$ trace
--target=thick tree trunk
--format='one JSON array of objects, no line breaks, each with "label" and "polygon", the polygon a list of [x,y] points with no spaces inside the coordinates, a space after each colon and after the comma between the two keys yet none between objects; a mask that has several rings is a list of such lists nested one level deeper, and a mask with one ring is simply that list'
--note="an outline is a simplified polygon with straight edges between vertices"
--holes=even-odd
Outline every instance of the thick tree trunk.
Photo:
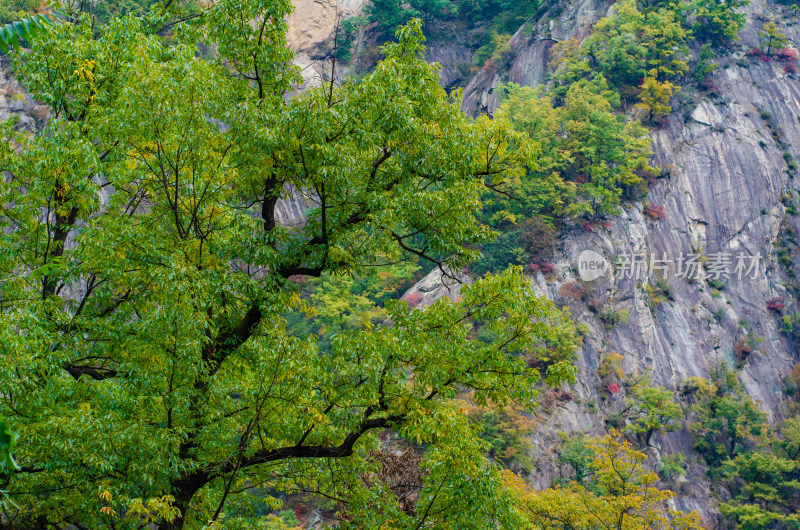
[{"label": "thick tree trunk", "polygon": [[205,484],[205,480],[195,475],[180,478],[173,483],[172,493],[175,498],[174,506],[181,512],[173,521],[169,522],[165,521],[159,526],[159,530],[179,530],[183,529],[188,513],[192,499],[195,494]]}]

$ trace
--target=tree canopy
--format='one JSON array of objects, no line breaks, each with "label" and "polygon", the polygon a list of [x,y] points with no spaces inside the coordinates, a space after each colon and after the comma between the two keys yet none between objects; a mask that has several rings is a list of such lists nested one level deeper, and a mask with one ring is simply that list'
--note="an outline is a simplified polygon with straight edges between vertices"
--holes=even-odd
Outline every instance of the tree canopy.
[{"label": "tree canopy", "polygon": [[512,85],[506,87],[507,96],[497,113],[497,118],[510,120],[514,127],[526,133],[542,147],[537,167],[526,175],[510,181],[515,196],[522,200],[496,200],[498,216],[524,219],[540,212],[568,215],[587,214],[594,217],[616,212],[626,189],[639,185],[642,181],[636,171],[653,169],[647,163],[651,143],[639,121],[627,119],[614,113],[614,106],[619,104],[619,97],[609,89],[604,77],[598,76],[591,81],[580,80],[572,84],[564,96],[563,106],[554,106],[550,96],[534,89]]},{"label": "tree canopy", "polygon": [[587,466],[591,476],[588,484],[573,482],[564,487],[556,487],[539,492],[534,490],[511,472],[505,472],[505,478],[515,495],[520,510],[532,528],[547,530],[617,529],[622,530],[644,529],[700,530],[701,526],[696,513],[687,514],[669,508],[666,502],[676,496],[673,492],[656,488],[658,476],[644,468],[645,455],[635,449],[614,430],[588,445],[593,455]]},{"label": "tree canopy", "polygon": [[[412,257],[448,272],[469,262],[494,233],[478,221],[483,194],[535,166],[536,147],[503,119],[469,121],[459,110],[460,93],[448,95],[439,87],[436,68],[424,62],[420,21],[411,21],[384,50],[385,59],[360,82],[332,83],[288,99],[299,76],[284,41],[289,0],[228,0],[187,13],[171,3],[155,5],[145,16],[129,14],[98,26],[84,14],[31,39],[31,52],[13,55],[19,79],[35,98],[53,109],[43,134],[26,138],[4,123],[0,163],[7,176],[0,185],[0,350],[0,415],[20,438],[14,450],[21,469],[5,480],[4,524],[19,529],[46,525],[131,528],[154,522],[160,528],[199,528],[227,517],[234,526],[253,487],[274,507],[276,491],[308,491],[341,503],[346,526],[382,524],[408,529],[446,519],[452,528],[473,528],[511,516],[498,469],[483,457],[484,444],[450,399],[467,388],[479,405],[534,404],[539,371],[526,367],[525,354],[548,340],[557,340],[561,316],[548,301],[536,297],[519,271],[511,270],[465,287],[459,300],[443,299],[421,312],[396,299],[385,302],[384,320],[345,318],[322,350],[319,335],[293,332],[286,321],[313,318],[313,309],[298,294],[297,280],[305,277],[344,278],[367,274]],[[415,510],[404,510],[391,488],[374,487],[376,432],[388,428],[417,443],[429,444]],[[297,193],[313,203],[303,227],[286,227],[276,221],[276,202]],[[573,376],[571,367],[560,361],[547,367],[546,381],[553,385]],[[217,58],[201,59],[196,43],[215,47]],[[493,340],[475,340],[473,329],[487,327]]]}]

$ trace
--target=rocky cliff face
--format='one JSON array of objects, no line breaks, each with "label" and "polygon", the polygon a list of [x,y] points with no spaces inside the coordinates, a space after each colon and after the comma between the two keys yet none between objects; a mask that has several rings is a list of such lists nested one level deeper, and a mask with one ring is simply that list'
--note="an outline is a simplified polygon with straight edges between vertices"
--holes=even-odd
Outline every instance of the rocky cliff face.
[{"label": "rocky cliff face", "polygon": [[0,57],[0,122],[13,117],[17,120],[16,129],[29,133],[35,133],[43,127],[49,115],[49,108],[38,104],[25,92],[12,76],[8,57]]},{"label": "rocky cliff face", "polygon": [[484,113],[490,114],[499,104],[495,89],[501,84],[511,82],[527,86],[535,86],[545,81],[550,48],[553,44],[573,38],[579,39],[587,35],[595,22],[605,15],[613,0],[560,0],[553,3],[544,3],[543,7],[515,33],[509,43],[512,58],[508,64],[487,64],[471,80],[465,89],[462,109],[469,115]]},{"label": "rocky cliff face", "polygon": [[[797,343],[782,329],[778,316],[767,308],[767,300],[780,298],[789,307],[794,303],[792,264],[780,260],[778,251],[800,226],[794,205],[798,194],[797,168],[792,161],[800,156],[800,82],[779,64],[746,57],[746,50],[758,45],[758,33],[764,21],[775,21],[794,46],[800,45],[800,31],[795,18],[782,6],[754,0],[747,9],[747,24],[738,41],[721,59],[712,79],[719,90],[715,96],[686,89],[674,103],[676,109],[652,135],[655,164],[668,169],[669,176],[652,183],[647,200],[651,207],[663,207],[663,220],[643,215],[643,204],[630,205],[606,227],[589,231],[577,227],[562,233],[556,273],[546,277],[539,273],[531,281],[535,289],[571,309],[575,318],[590,327],[578,359],[580,382],[570,390],[571,399],[546,403],[541,426],[532,436],[538,461],[533,480],[545,488],[559,474],[551,453],[561,442],[558,432],[603,432],[602,415],[597,413],[597,403],[605,413],[622,407],[614,398],[603,397],[597,372],[602,355],[613,351],[623,355],[625,371],[652,369],[655,383],[675,390],[689,376],[707,377],[710,369],[721,362],[741,367],[740,376],[747,389],[774,421],[783,418],[784,380],[798,359]],[[466,87],[463,108],[468,114],[489,113],[498,105],[495,87],[509,81],[531,86],[544,82],[549,49],[555,41],[584,36],[595,21],[606,14],[610,3],[604,0],[566,0],[535,16],[513,36],[510,45],[514,57],[508,65],[484,67]],[[621,271],[578,286],[589,290],[594,312],[587,304],[567,295],[564,286],[577,281],[578,257],[583,250],[594,250],[610,263],[624,256],[673,260],[693,254],[704,260],[730,261],[728,278],[688,281],[677,276],[674,261],[663,275],[672,290],[671,300],[660,301],[654,293],[658,276],[652,270],[638,279],[622,277]],[[688,480],[678,491],[677,507],[700,511],[709,525],[715,524],[715,512],[704,473],[690,455]],[[677,452],[691,455],[692,439],[686,428],[655,439],[654,457]],[[745,360],[738,355],[736,343],[749,332],[765,339]],[[629,312],[629,321],[609,328],[598,317],[597,309]],[[735,274],[739,253],[748,268],[754,257],[762,257],[755,274]],[[432,276],[417,287],[431,301],[441,292],[431,288]]]},{"label": "rocky cliff face", "polygon": [[287,41],[290,47],[296,54],[295,62],[301,69],[306,86],[317,86],[326,78],[330,77],[330,64],[328,60],[333,50],[333,39],[338,24],[344,19],[357,16],[362,13],[367,0],[292,0],[295,10],[287,20],[288,26]]}]

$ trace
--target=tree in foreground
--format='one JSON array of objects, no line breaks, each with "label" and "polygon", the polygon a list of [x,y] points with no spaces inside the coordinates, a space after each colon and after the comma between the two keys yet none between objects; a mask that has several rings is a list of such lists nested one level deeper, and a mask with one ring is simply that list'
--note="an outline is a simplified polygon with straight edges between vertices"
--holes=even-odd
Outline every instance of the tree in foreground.
[{"label": "tree in foreground", "polygon": [[697,530],[702,528],[696,513],[684,513],[670,509],[666,502],[676,496],[672,491],[656,489],[658,477],[655,473],[646,471],[642,465],[647,456],[635,449],[614,430],[588,445],[594,456],[588,466],[590,474],[587,484],[573,482],[568,485],[537,492],[508,470],[504,472],[506,482],[515,493],[519,509],[527,520],[530,528],[545,530],[579,530],[600,528],[621,530],[646,529]]},{"label": "tree in foreground", "polygon": [[[473,248],[493,237],[476,219],[482,195],[533,166],[536,149],[502,119],[470,122],[459,111],[460,94],[447,95],[439,86],[436,68],[425,63],[419,20],[401,29],[374,72],[358,83],[330,84],[288,100],[285,96],[300,79],[284,42],[289,0],[227,0],[186,15],[157,4],[147,16],[126,15],[98,28],[83,15],[32,40],[30,53],[14,55],[16,73],[33,96],[53,109],[44,133],[30,139],[16,134],[11,123],[3,124],[0,254],[1,415],[19,437],[16,454],[21,470],[3,480],[2,527],[114,528],[198,528],[224,520],[229,528],[248,527],[246,506],[256,488],[272,508],[277,492],[317,492],[339,504],[344,526],[418,528],[446,520],[450,528],[508,527],[509,503],[497,469],[483,457],[484,445],[450,399],[468,389],[479,404],[533,403],[539,372],[525,367],[524,354],[552,336],[555,308],[535,296],[518,271],[487,277],[469,287],[458,301],[442,300],[421,312],[398,301],[386,303],[386,325],[353,319],[320,351],[318,337],[288,332],[286,318],[309,318],[314,309],[296,293],[295,278],[365,274],[410,257],[453,271],[476,257]],[[404,509],[392,491],[371,481],[381,463],[372,457],[379,431],[390,428],[426,447],[414,509]],[[276,202],[297,193],[313,202],[306,225],[293,229],[276,223]],[[562,362],[547,368],[547,383],[555,384],[573,375]],[[199,59],[198,41],[218,51],[216,60]],[[472,339],[479,326],[489,327],[491,342]]]}]

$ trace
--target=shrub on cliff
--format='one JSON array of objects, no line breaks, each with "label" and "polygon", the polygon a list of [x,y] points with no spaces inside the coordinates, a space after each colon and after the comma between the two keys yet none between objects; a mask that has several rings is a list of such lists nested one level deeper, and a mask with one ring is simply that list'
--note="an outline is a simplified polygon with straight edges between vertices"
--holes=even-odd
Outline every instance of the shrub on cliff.
[{"label": "shrub on cliff", "polygon": [[554,77],[556,83],[555,92],[560,98],[572,82],[585,77],[591,72],[599,72],[607,79],[610,85],[626,99],[636,97],[644,79],[649,76],[661,83],[676,79],[688,71],[689,42],[690,34],[681,23],[684,15],[674,6],[661,7],[647,11],[640,11],[635,0],[625,0],[617,3],[614,14],[599,21],[593,28],[593,33],[578,46],[568,43],[561,43],[557,49],[553,66],[556,70]]},{"label": "shrub on cliff", "polygon": [[505,479],[514,494],[513,498],[521,516],[530,527],[546,530],[605,528],[631,529],[640,528],[667,528],[675,530],[698,530],[702,528],[697,514],[680,512],[669,507],[668,501],[676,496],[672,491],[657,489],[658,476],[644,468],[646,455],[636,450],[614,430],[589,444],[591,455],[588,465],[588,478],[585,483],[575,482],[542,491],[536,491],[519,477],[509,472],[505,472]]},{"label": "shrub on cliff", "polygon": [[553,248],[555,244],[556,230],[539,217],[535,217],[526,221],[520,225],[520,235],[519,242],[521,247],[526,251],[531,262],[539,264],[548,261],[553,254]]},{"label": "shrub on cliff", "polygon": [[505,212],[518,213],[549,211],[561,215],[586,215],[594,218],[617,211],[626,186],[632,186],[640,182],[639,170],[652,168],[646,163],[650,151],[645,129],[636,121],[630,121],[614,113],[614,106],[620,103],[601,76],[591,81],[582,80],[573,84],[566,93],[562,106],[555,107],[547,95],[533,89],[511,85],[505,88],[507,95],[496,115],[509,119],[514,128],[526,133],[541,146],[542,151],[537,162],[537,168],[510,184],[513,196],[521,197],[521,206],[527,206],[526,210],[520,210],[520,203],[500,198],[496,199]]},{"label": "shrub on cliff", "polygon": [[716,0],[691,0],[688,4],[689,13],[694,21],[692,31],[697,38],[711,42],[718,45],[723,45],[736,39],[740,30],[744,27],[746,18],[739,10],[749,4],[749,0],[730,0],[723,2]]},{"label": "shrub on cliff", "polygon": [[627,416],[631,423],[625,428],[626,432],[634,433],[645,446],[650,445],[652,435],[656,433],[671,432],[680,427],[680,421],[684,416],[683,410],[675,401],[673,393],[665,388],[652,386],[649,375],[638,380],[630,390],[630,397],[626,400],[627,408]]},{"label": "shrub on cliff", "polygon": [[684,395],[693,397],[694,403],[691,408],[693,414],[689,429],[695,439],[695,448],[703,457],[712,470],[716,470],[725,460],[735,458],[741,453],[746,452],[763,443],[770,429],[765,414],[745,391],[735,372],[724,367],[720,366],[711,371],[710,380],[691,378],[684,383]]}]

